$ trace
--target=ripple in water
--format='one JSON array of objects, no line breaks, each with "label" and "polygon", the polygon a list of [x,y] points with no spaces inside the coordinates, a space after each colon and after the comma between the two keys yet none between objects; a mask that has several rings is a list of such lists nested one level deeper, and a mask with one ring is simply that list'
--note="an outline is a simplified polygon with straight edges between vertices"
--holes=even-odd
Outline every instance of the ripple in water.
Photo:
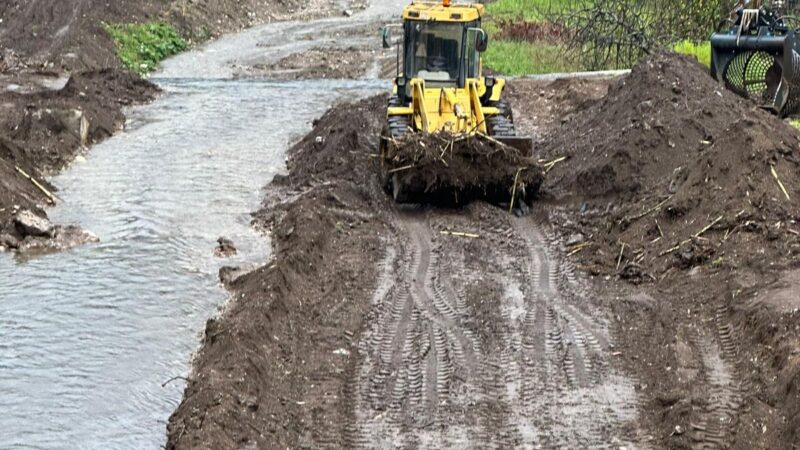
[{"label": "ripple in water", "polygon": [[[8,255],[0,255],[0,411],[0,448],[157,449],[164,445],[166,420],[181,399],[184,383],[161,384],[175,375],[186,375],[206,319],[214,314],[227,298],[217,279],[219,266],[265,262],[269,243],[250,228],[250,212],[257,208],[265,184],[284,169],[285,152],[289,142],[310,129],[309,123],[346,92],[350,96],[379,92],[386,87],[382,82],[296,82],[292,83],[161,80],[167,94],[156,103],[132,111],[128,130],[92,149],[87,160],[52,180],[66,202],[49,213],[57,223],[78,223],[100,236],[101,243],[20,263]],[[231,237],[240,251],[233,260],[216,260],[211,253],[219,236]]]}]

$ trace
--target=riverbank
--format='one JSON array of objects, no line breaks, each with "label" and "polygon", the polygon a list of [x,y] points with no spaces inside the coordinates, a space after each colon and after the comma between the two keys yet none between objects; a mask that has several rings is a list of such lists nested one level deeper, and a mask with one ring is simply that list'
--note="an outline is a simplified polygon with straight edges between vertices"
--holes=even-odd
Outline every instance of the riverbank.
[{"label": "riverbank", "polygon": [[[26,235],[14,218],[18,212],[28,210],[46,219],[46,208],[58,201],[56,189],[46,182],[48,177],[62,170],[86,149],[124,128],[124,107],[153,100],[159,92],[156,86],[125,70],[116,55],[115,44],[103,24],[165,22],[176,27],[190,44],[262,23],[283,20],[305,20],[341,13],[341,3],[332,0],[300,1],[204,1],[196,2],[147,0],[119,2],[92,0],[22,2],[16,0],[0,5],[0,111],[0,219],[0,249],[14,249],[22,245]],[[353,9],[364,5],[350,3]]]}]

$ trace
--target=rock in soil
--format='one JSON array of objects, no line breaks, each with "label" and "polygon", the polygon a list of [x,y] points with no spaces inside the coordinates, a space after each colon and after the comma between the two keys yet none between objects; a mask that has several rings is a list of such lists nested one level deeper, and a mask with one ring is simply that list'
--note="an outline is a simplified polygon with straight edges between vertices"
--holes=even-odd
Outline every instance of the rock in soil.
[{"label": "rock in soil", "polygon": [[17,213],[14,217],[14,223],[19,233],[23,238],[28,236],[35,237],[53,238],[55,234],[55,226],[46,218],[38,215],[29,210],[24,210]]},{"label": "rock in soil", "polygon": [[27,236],[20,244],[17,249],[18,253],[27,256],[31,256],[62,252],[86,244],[99,242],[99,238],[91,232],[86,231],[75,225],[61,226],[54,226],[54,237],[31,236]]}]

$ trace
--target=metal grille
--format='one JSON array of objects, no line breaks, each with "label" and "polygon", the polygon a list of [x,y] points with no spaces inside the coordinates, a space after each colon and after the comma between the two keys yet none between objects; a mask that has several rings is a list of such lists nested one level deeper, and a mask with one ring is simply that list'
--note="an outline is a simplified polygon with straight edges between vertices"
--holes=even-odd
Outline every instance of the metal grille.
[{"label": "metal grille", "polygon": [[[738,54],[731,60],[725,71],[725,81],[729,89],[742,96],[766,103],[769,101],[768,95],[769,87],[767,82],[768,74],[773,75],[776,70],[780,71],[780,68],[775,58],[768,53],[760,52],[746,51]],[[774,102],[774,91],[772,97]]]},{"label": "metal grille", "polygon": [[797,113],[800,109],[800,54],[793,50],[792,55],[792,66],[789,70],[785,71],[785,74],[789,84],[789,90],[787,102],[782,113],[784,115],[789,115]]},{"label": "metal grille", "polygon": [[728,88],[739,95],[749,98],[784,115],[796,113],[800,108],[800,54],[792,51],[792,66],[785,71],[781,64],[781,60],[766,52],[752,51],[744,51],[733,57],[724,72],[724,80]]}]

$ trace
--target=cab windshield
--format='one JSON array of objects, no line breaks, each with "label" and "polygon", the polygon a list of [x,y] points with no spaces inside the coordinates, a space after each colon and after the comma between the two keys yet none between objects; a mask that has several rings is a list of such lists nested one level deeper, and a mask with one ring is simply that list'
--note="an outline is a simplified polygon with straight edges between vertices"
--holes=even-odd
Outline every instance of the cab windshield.
[{"label": "cab windshield", "polygon": [[464,23],[424,22],[410,22],[406,31],[408,40],[405,73],[410,78],[421,78],[428,82],[448,84],[458,82],[461,69],[460,65],[464,35]]}]

